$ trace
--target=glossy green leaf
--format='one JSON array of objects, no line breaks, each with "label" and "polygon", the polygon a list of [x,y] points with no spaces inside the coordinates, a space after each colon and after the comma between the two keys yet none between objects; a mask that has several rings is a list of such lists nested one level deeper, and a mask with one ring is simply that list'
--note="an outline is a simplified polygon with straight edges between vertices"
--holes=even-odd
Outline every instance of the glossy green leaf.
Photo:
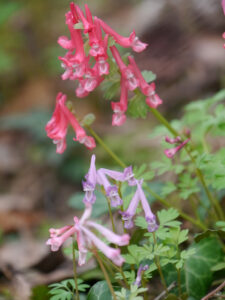
[{"label": "glossy green leaf", "polygon": [[89,292],[87,296],[87,300],[112,300],[112,297],[108,286],[106,281],[100,281],[93,285]]}]

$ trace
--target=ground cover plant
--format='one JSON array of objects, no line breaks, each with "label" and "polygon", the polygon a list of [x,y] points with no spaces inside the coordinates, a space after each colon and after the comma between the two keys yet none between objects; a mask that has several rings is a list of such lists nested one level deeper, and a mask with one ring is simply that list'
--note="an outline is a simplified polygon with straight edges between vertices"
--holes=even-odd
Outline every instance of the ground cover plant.
[{"label": "ground cover plant", "polygon": [[[83,182],[83,194],[76,195],[69,201],[72,207],[83,210],[81,217],[74,216],[71,223],[57,229],[51,228],[47,244],[56,252],[67,240],[71,240],[72,247],[66,248],[66,254],[71,250],[74,270],[74,278],[50,285],[50,300],[69,299],[102,299],[150,299],[156,296],[154,285],[157,287],[157,299],[195,299],[224,298],[223,289],[225,285],[225,259],[224,255],[225,219],[223,208],[223,203],[225,184],[225,150],[223,146],[214,146],[219,137],[224,137],[225,89],[210,98],[193,102],[185,106],[183,116],[171,122],[167,121],[157,109],[164,102],[157,93],[155,83],[156,75],[148,70],[141,71],[132,55],[132,51],[139,53],[146,49],[147,44],[139,40],[134,31],[127,37],[121,36],[102,20],[93,16],[87,4],[83,12],[78,5],[71,3],[70,9],[66,14],[66,21],[71,37],[61,36],[58,40],[59,45],[65,49],[66,54],[59,58],[65,71],[62,75],[62,80],[73,80],[76,97],[85,98],[99,86],[104,98],[109,101],[113,111],[112,126],[122,126],[128,117],[143,118],[149,113],[156,118],[159,124],[148,138],[157,137],[162,139],[161,152],[161,160],[152,162],[149,167],[146,161],[140,166],[131,166],[120,159],[93,129],[95,117],[91,112],[80,121],[75,101],[67,101],[67,96],[60,91],[56,98],[56,105],[52,117],[46,126],[47,135],[56,145],[56,152],[62,154],[67,150],[66,138],[69,126],[75,131],[75,140],[92,150],[96,147],[103,147],[115,164],[115,169],[97,168],[98,159],[94,154],[90,154],[90,167]],[[84,279],[84,274],[77,274],[77,265],[88,264],[89,259],[95,259],[98,266],[94,273],[101,271],[101,279],[90,286]],[[101,224],[97,217],[107,213],[110,219],[111,229]],[[153,210],[151,206],[154,201],[163,208]]]}]

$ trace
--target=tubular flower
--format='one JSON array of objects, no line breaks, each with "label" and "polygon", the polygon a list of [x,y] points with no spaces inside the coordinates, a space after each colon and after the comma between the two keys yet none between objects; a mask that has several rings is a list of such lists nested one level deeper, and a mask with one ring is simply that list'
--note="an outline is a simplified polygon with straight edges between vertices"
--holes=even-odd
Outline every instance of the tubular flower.
[{"label": "tubular flower", "polygon": [[[58,39],[58,43],[64,48],[68,49],[69,51],[65,56],[64,58],[60,57],[58,58],[63,61],[62,67],[66,70],[66,74],[71,73],[70,76],[62,74],[64,75],[61,79],[65,79],[69,78],[73,80],[74,79],[80,78],[84,75],[86,67],[87,61],[87,59],[85,55],[83,41],[81,33],[79,29],[74,29],[74,25],[78,22],[76,15],[69,11],[66,15],[66,23],[68,26],[70,32],[71,38],[71,40],[67,39],[69,38],[63,36]],[[75,50],[75,54],[73,54],[74,49]]]},{"label": "tubular flower", "polygon": [[63,153],[66,148],[66,137],[68,126],[68,120],[65,115],[62,108],[65,104],[65,103],[67,96],[59,92],[56,98],[56,105],[52,117],[48,123],[47,124],[45,128],[48,137],[52,139],[54,144],[56,144],[56,152],[60,154]]},{"label": "tubular flower", "polygon": [[166,142],[170,144],[174,144],[179,143],[182,141],[180,136],[174,137],[176,138],[171,138],[167,136],[166,135],[165,140]]},{"label": "tubular flower", "polygon": [[102,185],[104,188],[106,192],[106,196],[110,199],[111,205],[113,207],[119,206],[122,205],[123,202],[118,193],[118,190],[116,186],[115,185],[113,186],[111,185],[104,172],[100,169],[97,172],[97,180],[98,184]]},{"label": "tubular flower", "polygon": [[103,21],[100,18],[99,20],[100,24],[104,31],[106,33],[113,37],[116,42],[117,43],[123,47],[127,48],[131,47],[135,52],[141,52],[147,48],[148,44],[141,42],[137,36],[136,35],[134,29],[133,31],[130,35],[129,37],[124,37],[120,35],[115,31],[108,25]]},{"label": "tubular flower", "polygon": [[122,77],[121,78],[121,90],[120,101],[118,102],[111,102],[111,105],[114,112],[112,119],[112,125],[115,126],[120,126],[126,121],[126,117],[125,112],[127,111],[128,103],[128,90],[127,88],[125,79]]},{"label": "tubular flower", "polygon": [[129,61],[135,75],[139,82],[139,85],[142,92],[146,97],[147,95],[146,101],[147,105],[151,107],[152,108],[156,108],[161,104],[163,103],[159,96],[155,93],[155,83],[148,84],[144,78],[133,57],[129,56],[128,57]]},{"label": "tubular flower", "polygon": [[136,212],[137,207],[139,203],[139,194],[138,189],[137,189],[126,211],[119,213],[122,215],[122,219],[124,222],[124,227],[128,229],[132,228],[134,225],[132,220]]},{"label": "tubular flower", "polygon": [[225,16],[225,0],[222,0],[221,3],[223,10]]},{"label": "tubular flower", "polygon": [[153,232],[157,230],[158,226],[156,222],[156,218],[154,214],[152,212],[141,185],[142,185],[142,181],[136,181],[137,187],[136,191],[129,205],[127,210],[124,212],[120,212],[122,216],[122,218],[125,222],[125,228],[131,228],[133,227],[133,223],[132,219],[134,216],[136,212],[137,207],[140,201],[144,212],[145,214],[145,218],[148,225],[148,230],[149,232]]},{"label": "tubular flower", "polygon": [[[222,36],[225,40],[225,31]],[[225,50],[225,43],[223,46]]]},{"label": "tubular flower", "polygon": [[127,86],[128,90],[132,91],[138,87],[139,83],[133,72],[132,68],[130,66],[126,66],[121,57],[118,50],[115,46],[111,46],[110,49],[115,60],[120,70],[121,74],[125,81]]},{"label": "tubular flower", "polygon": [[131,186],[136,185],[137,181],[134,177],[133,171],[132,170],[132,166],[128,166],[130,167],[125,168],[123,172],[116,171],[103,168],[99,169],[99,171],[105,174],[115,180],[118,181],[124,182],[127,181],[129,186]]},{"label": "tubular flower", "polygon": [[179,145],[174,148],[166,149],[164,150],[164,154],[169,158],[173,158],[175,154],[187,144],[190,140],[190,138],[187,139],[183,142],[179,144]]},{"label": "tubular flower", "polygon": [[[86,208],[80,220],[76,217],[74,217],[74,226],[66,226],[60,229],[51,229],[50,238],[46,244],[51,246],[51,251],[58,251],[59,247],[71,236],[76,235],[79,253],[79,265],[85,264],[86,258],[86,252],[94,246],[117,265],[120,266],[123,264],[124,260],[120,254],[120,250],[111,247],[107,245],[89,229],[93,228],[101,234],[111,243],[121,246],[129,244],[130,238],[128,234],[121,235],[121,236],[114,233],[110,230],[106,228],[101,225],[89,220],[91,213],[92,209],[92,205],[86,205]],[[55,231],[55,236],[52,235],[51,231]]]},{"label": "tubular flower", "polygon": [[[163,102],[155,92],[155,83],[148,84],[143,77],[133,58],[129,57],[130,64],[126,65],[123,61],[118,50],[114,45],[110,47],[108,43],[110,36],[117,43],[126,48],[131,47],[134,51],[139,52],[143,51],[148,45],[141,42],[133,31],[128,38],[120,35],[99,18],[93,16],[87,4],[85,4],[85,14],[80,7],[72,2],[70,5],[70,10],[65,15],[65,21],[68,27],[70,33],[70,37],[62,36],[58,37],[58,44],[68,51],[64,55],[59,57],[64,72],[61,76],[62,80],[77,80],[78,84],[75,90],[76,97],[83,98],[87,96],[98,87],[110,72],[111,62],[115,69],[117,64],[121,75],[121,86],[120,101],[111,103],[113,112],[112,121],[112,126],[121,126],[126,120],[126,113],[128,106],[128,91],[134,91],[138,86],[146,97],[146,102],[151,108],[156,108]],[[46,127],[49,137],[50,131],[53,131],[55,117],[57,114],[57,121],[60,117],[60,123],[64,123],[64,127],[63,136],[55,136],[54,141],[57,145],[57,152],[62,154],[66,147],[66,131],[69,123],[73,127],[76,133],[76,140],[84,144],[90,149],[96,146],[93,138],[87,136],[84,130],[79,124],[76,119],[63,104],[60,109],[57,108],[52,121]],[[108,52],[108,48],[110,49],[114,60],[109,61]],[[90,47],[89,53],[85,54],[87,42]]]},{"label": "tubular flower", "polygon": [[156,222],[156,218],[154,214],[152,212],[149,204],[147,199],[141,186],[142,184],[142,182],[140,181],[138,181],[137,186],[138,192],[139,190],[139,195],[141,202],[143,210],[144,210],[145,216],[146,221],[148,225],[148,231],[151,232],[155,232],[158,228],[158,226]]},{"label": "tubular flower", "polygon": [[74,130],[76,134],[76,138],[73,138],[74,141],[78,141],[82,144],[84,144],[88,149],[92,149],[96,147],[95,141],[93,137],[89,136],[87,136],[85,130],[81,127],[79,123],[75,117],[69,110],[66,106],[63,106],[63,110],[70,123]]},{"label": "tubular flower", "polygon": [[83,202],[86,204],[90,203],[92,204],[96,201],[96,197],[94,193],[95,188],[97,180],[97,176],[95,164],[95,155],[92,155],[91,160],[91,162],[89,170],[85,177],[86,181],[84,181],[82,182],[83,186],[83,191],[85,192],[85,196]]},{"label": "tubular flower", "polygon": [[85,131],[80,125],[74,115],[68,109],[65,104],[67,96],[60,92],[57,96],[56,101],[56,106],[52,117],[45,127],[47,134],[49,138],[53,139],[53,143],[56,144],[56,152],[62,154],[66,148],[66,136],[69,123],[73,128],[76,134],[76,138],[74,138],[75,141],[79,141],[80,143],[85,145],[88,149],[92,149],[96,147],[95,141],[93,137],[87,136]]},{"label": "tubular flower", "polygon": [[84,33],[88,33],[92,31],[93,29],[93,23],[91,14],[87,5],[85,5],[86,14],[87,14],[86,19],[83,12],[78,5],[75,5],[75,7],[79,20],[83,23],[84,29]]},{"label": "tubular flower", "polygon": [[100,85],[100,84],[103,80],[103,79],[100,75],[99,77],[98,67],[96,64],[92,69],[90,68],[86,71],[85,78],[83,82],[83,87],[85,91],[89,93],[89,92],[93,91],[96,87]]},{"label": "tubular flower", "polygon": [[142,263],[138,269],[137,276],[135,282],[133,284],[138,286],[138,288],[141,284],[142,275],[149,267],[148,265],[144,265],[143,267]]}]

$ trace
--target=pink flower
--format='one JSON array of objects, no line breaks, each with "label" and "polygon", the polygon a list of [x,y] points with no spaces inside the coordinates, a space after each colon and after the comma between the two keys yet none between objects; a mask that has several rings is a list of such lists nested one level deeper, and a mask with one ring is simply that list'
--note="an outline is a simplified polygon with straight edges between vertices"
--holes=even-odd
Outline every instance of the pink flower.
[{"label": "pink flower", "polygon": [[75,92],[77,97],[79,98],[83,98],[87,96],[89,93],[89,92],[84,89],[85,80],[84,79],[80,79],[79,82],[79,83],[78,87],[77,87]]},{"label": "pink flower", "polygon": [[90,92],[94,90],[94,89],[100,85],[100,83],[104,80],[100,75],[99,77],[98,67],[96,64],[93,68],[89,68],[86,72],[85,74],[85,78],[83,84],[84,89],[86,92]]},{"label": "pink flower", "polygon": [[92,18],[91,13],[87,5],[85,6],[86,10],[86,14],[90,17],[87,19],[90,19],[92,23],[93,28],[92,31],[89,32],[89,43],[91,47],[89,54],[94,57],[101,56],[107,56],[107,49],[108,35],[105,36],[104,41],[102,38],[102,33],[99,20],[96,16],[94,19],[94,24]]},{"label": "pink flower", "polygon": [[180,136],[178,136],[174,138],[170,138],[167,136],[166,135],[165,140],[166,142],[172,144],[180,143],[182,141]]},{"label": "pink flower", "polygon": [[[109,242],[119,246],[123,246],[129,244],[130,238],[128,234],[118,235],[114,233],[110,230],[101,225],[89,220],[92,210],[92,206],[87,204],[83,214],[80,220],[75,216],[74,219],[75,224],[72,226],[66,226],[59,229],[50,229],[50,238],[46,244],[51,246],[51,251],[57,251],[68,238],[76,234],[77,241],[79,253],[79,259],[78,264],[81,265],[85,263],[87,251],[93,247],[93,245],[117,265],[120,266],[123,264],[124,260],[120,254],[120,249],[116,249],[111,247],[107,245],[89,229],[93,228],[96,232],[96,230],[109,241]],[[51,233],[54,231],[54,234]]]},{"label": "pink flower", "polygon": [[[222,36],[225,40],[225,31]],[[225,50],[225,43],[223,46]]]},{"label": "pink flower", "polygon": [[91,14],[89,9],[86,3],[85,7],[86,13],[87,18],[85,18],[85,17],[82,10],[80,9],[78,5],[75,5],[75,7],[77,14],[79,18],[83,24],[84,28],[84,33],[88,33],[92,31],[93,29],[93,23]]},{"label": "pink flower", "polygon": [[188,139],[181,143],[176,147],[175,148],[165,149],[164,151],[165,155],[169,158],[173,158],[173,156],[187,144],[190,140],[190,138],[188,138]]},{"label": "pink flower", "polygon": [[122,76],[121,81],[121,89],[120,102],[111,102],[111,105],[114,112],[112,121],[112,125],[115,126],[120,126],[126,121],[126,117],[125,112],[127,111],[128,101],[128,91],[125,80]]},{"label": "pink flower", "polygon": [[223,10],[225,16],[225,0],[222,0],[221,3]]},{"label": "pink flower", "polygon": [[109,26],[103,21],[100,18],[99,20],[100,24],[104,31],[106,33],[113,37],[117,43],[123,47],[127,48],[131,47],[135,52],[141,52],[146,49],[147,45],[146,43],[142,43],[138,38],[135,33],[135,31],[132,32],[129,37],[124,37],[120,35]]},{"label": "pink flower", "polygon": [[[73,235],[74,235],[77,230],[76,229],[74,226],[66,226],[59,229],[50,229],[50,239],[47,240],[46,244],[51,246],[51,251],[53,251],[54,252],[59,250],[59,249],[66,240]],[[54,230],[57,233],[54,235],[52,235],[52,231]]]},{"label": "pink flower", "polygon": [[62,154],[66,148],[66,136],[69,123],[73,128],[76,134],[76,138],[74,138],[75,141],[79,141],[80,143],[85,145],[88,149],[92,149],[96,147],[95,141],[93,137],[87,136],[85,131],[80,125],[74,115],[68,109],[65,104],[67,96],[60,92],[57,96],[56,101],[56,106],[52,117],[45,127],[48,137],[51,138],[56,145],[56,152]]},{"label": "pink flower", "polygon": [[60,92],[60,93],[57,94],[56,101],[56,105],[52,117],[48,123],[47,124],[45,128],[48,137],[51,138],[56,145],[56,152],[61,154],[62,153],[63,153],[66,148],[66,137],[68,125],[68,121],[62,109],[65,103],[66,99],[66,95],[65,95]]},{"label": "pink flower", "polygon": [[126,87],[130,90],[132,91],[138,87],[139,83],[133,72],[132,68],[130,66],[126,66],[121,57],[119,53],[119,52],[115,46],[111,46],[110,49],[115,60],[120,70],[121,74],[125,81]]},{"label": "pink flower", "polygon": [[105,75],[109,74],[109,63],[107,61],[106,57],[102,56],[101,56],[97,58],[97,67],[99,76]]},{"label": "pink flower", "polygon": [[145,80],[133,57],[129,56],[128,57],[129,61],[135,75],[139,82],[139,85],[142,92],[146,97],[147,95],[146,101],[147,105],[151,107],[152,108],[156,108],[161,104],[163,103],[159,96],[155,93],[155,83],[148,84]]},{"label": "pink flower", "polygon": [[75,117],[69,110],[66,106],[63,106],[63,110],[66,116],[74,130],[76,134],[76,138],[72,139],[75,141],[79,141],[80,143],[85,145],[90,150],[96,147],[95,141],[93,137],[89,136],[87,136],[85,130],[81,127],[79,123]]},{"label": "pink flower", "polygon": [[[61,46],[70,51],[63,57],[65,58],[59,57],[59,59],[63,61],[63,63],[62,67],[66,69],[65,73],[63,74],[62,79],[64,80],[69,78],[73,80],[74,79],[81,78],[85,72],[87,61],[88,60],[85,55],[83,41],[81,33],[79,29],[74,29],[74,25],[78,22],[77,16],[75,15],[75,11],[73,5],[71,5],[71,8],[73,12],[69,11],[66,15],[66,24],[67,24],[70,31],[71,39],[70,41],[67,37],[63,36],[58,39],[58,42]],[[75,50],[75,54],[73,54],[74,49]]]}]

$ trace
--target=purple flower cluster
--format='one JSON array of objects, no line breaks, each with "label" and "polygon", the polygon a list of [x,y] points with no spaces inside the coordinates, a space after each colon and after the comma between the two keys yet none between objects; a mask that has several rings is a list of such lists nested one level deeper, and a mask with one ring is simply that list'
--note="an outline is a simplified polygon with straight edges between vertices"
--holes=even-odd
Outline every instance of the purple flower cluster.
[{"label": "purple flower cluster", "polygon": [[89,171],[85,177],[87,179],[83,183],[83,189],[85,193],[84,202],[86,204],[92,204],[96,201],[96,197],[94,193],[95,188],[97,183],[105,188],[106,195],[110,200],[112,207],[122,206],[123,202],[118,193],[118,189],[116,185],[111,185],[111,184],[108,178],[110,178],[119,182],[127,182],[129,186],[136,186],[137,188],[131,201],[126,211],[120,212],[124,221],[125,221],[124,226],[129,229],[133,227],[133,222],[132,220],[136,212],[137,207],[140,201],[142,206],[148,226],[148,232],[154,232],[158,227],[155,216],[152,212],[149,204],[144,192],[142,188],[142,180],[135,179],[131,166],[125,168],[123,172],[120,172],[102,168],[96,170],[95,163],[95,157],[96,156],[92,155],[91,163]]}]

